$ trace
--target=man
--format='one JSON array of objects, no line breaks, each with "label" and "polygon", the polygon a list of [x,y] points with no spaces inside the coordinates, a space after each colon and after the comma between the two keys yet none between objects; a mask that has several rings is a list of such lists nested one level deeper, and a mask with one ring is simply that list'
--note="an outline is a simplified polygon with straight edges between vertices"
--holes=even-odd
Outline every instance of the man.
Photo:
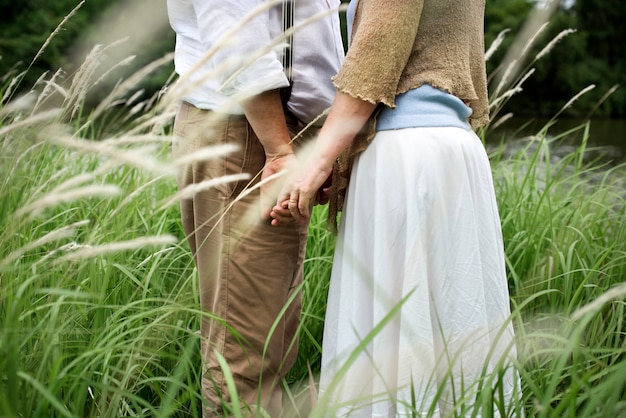
[{"label": "man", "polygon": [[[207,404],[203,412],[205,417],[227,414],[233,403],[219,359],[223,356],[235,381],[240,404],[252,414],[262,407],[272,416],[279,415],[282,397],[278,383],[295,361],[297,350],[297,331],[301,306],[300,287],[308,226],[294,224],[272,227],[268,215],[276,197],[269,195],[266,187],[249,189],[261,180],[279,172],[295,161],[291,136],[330,106],[334,93],[331,77],[336,74],[344,56],[337,13],[339,0],[298,0],[294,2],[292,65],[282,63],[285,32],[282,2],[262,0],[167,0],[169,21],[176,34],[175,66],[180,78],[175,90],[181,92],[181,107],[175,119],[173,153],[175,158],[192,153],[202,148],[222,144],[235,144],[238,150],[225,156],[187,164],[177,173],[180,188],[229,175],[248,174],[250,179],[224,183],[198,192],[181,202],[182,221],[198,271],[202,309],[206,312],[201,325],[203,370],[202,387]],[[285,73],[285,67],[292,70],[292,89]],[[290,98],[284,107],[281,99],[281,89]]]}]

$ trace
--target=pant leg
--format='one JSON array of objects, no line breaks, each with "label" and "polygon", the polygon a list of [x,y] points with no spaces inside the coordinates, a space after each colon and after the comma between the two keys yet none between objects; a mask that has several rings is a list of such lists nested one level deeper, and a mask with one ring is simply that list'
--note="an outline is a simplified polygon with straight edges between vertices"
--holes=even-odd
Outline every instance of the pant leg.
[{"label": "pant leg", "polygon": [[[278,383],[293,364],[297,351],[296,337],[302,299],[298,292],[280,319],[281,311],[301,282],[307,232],[305,227],[295,225],[275,227],[260,219],[259,194],[258,189],[240,200],[239,193],[259,181],[257,176],[253,181],[231,182],[196,193],[194,197],[181,202],[182,221],[198,270],[202,310],[206,313],[201,323],[203,371],[202,388],[209,405],[204,416],[219,416],[222,412],[220,405],[232,403],[223,373],[217,360],[216,351],[226,359],[235,380],[239,397],[252,408],[259,403],[274,415],[280,407],[281,395]],[[248,172],[253,178],[262,171],[265,160],[263,148],[243,116],[232,116],[207,124],[213,113],[199,110],[187,104],[183,104],[176,118],[173,152],[175,158],[195,151],[203,147],[227,143],[239,145],[239,150],[226,156],[189,164],[179,169],[178,178],[179,188],[227,175]]]}]

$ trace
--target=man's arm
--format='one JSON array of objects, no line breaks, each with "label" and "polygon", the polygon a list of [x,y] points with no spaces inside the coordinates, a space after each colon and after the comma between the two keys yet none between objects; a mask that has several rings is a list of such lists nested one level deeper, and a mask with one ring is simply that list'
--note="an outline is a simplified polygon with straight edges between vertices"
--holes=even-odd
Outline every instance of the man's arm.
[{"label": "man's arm", "polygon": [[293,153],[290,142],[291,138],[288,130],[278,89],[274,89],[262,93],[253,97],[242,104],[246,118],[263,146],[267,157],[273,157],[285,154],[289,154]]},{"label": "man's arm", "polygon": [[[287,127],[280,97],[279,90],[269,90],[251,98],[242,105],[247,119],[262,145],[265,151],[266,163],[261,178],[263,180],[286,169],[296,161],[292,148],[290,135]],[[273,204],[276,200],[279,182],[272,183],[261,187],[261,214],[264,219],[268,219]]]}]

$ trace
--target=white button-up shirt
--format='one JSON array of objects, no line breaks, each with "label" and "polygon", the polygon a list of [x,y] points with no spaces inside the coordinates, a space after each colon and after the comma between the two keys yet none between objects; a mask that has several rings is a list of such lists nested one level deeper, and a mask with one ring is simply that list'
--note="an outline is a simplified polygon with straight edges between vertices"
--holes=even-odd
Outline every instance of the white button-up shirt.
[{"label": "white button-up shirt", "polygon": [[[265,91],[288,86],[281,59],[285,42],[282,30],[281,2],[267,9],[268,0],[167,0],[170,25],[176,33],[175,66],[182,94],[181,98],[199,108],[217,110],[233,114],[242,114],[243,110],[239,104],[241,99]],[[330,80],[338,71],[344,56],[337,8],[341,0],[295,0],[294,26],[297,30],[294,36],[293,61],[293,88],[288,106],[297,117],[308,122],[325,110],[331,103],[336,91]],[[322,18],[310,19],[323,14],[327,14]]]}]

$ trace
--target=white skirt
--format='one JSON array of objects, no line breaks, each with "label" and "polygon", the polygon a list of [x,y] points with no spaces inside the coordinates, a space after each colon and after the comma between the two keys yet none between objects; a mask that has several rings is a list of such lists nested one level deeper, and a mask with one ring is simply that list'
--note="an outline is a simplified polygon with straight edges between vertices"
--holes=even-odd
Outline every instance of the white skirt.
[{"label": "white skirt", "polygon": [[370,146],[355,160],[335,252],[325,323],[320,384],[320,402],[326,402],[329,416],[382,417],[410,415],[439,416],[462,404],[472,405],[476,385],[501,386],[506,398],[513,392],[514,372],[510,369],[489,381],[491,371],[503,369],[498,363],[515,356],[501,229],[490,166],[484,147],[474,132],[452,127],[414,128],[379,132]]}]

